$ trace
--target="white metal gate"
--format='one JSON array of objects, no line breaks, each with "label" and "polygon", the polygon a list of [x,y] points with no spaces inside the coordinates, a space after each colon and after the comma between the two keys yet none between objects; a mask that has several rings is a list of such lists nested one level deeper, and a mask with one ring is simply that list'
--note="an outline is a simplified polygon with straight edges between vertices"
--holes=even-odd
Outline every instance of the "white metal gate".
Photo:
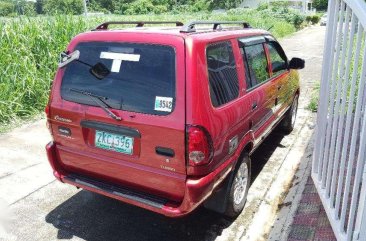
[{"label": "white metal gate", "polygon": [[366,241],[366,170],[365,166],[366,160],[366,93],[366,56],[365,39],[366,17],[366,0],[329,0],[328,17],[320,95],[320,99],[317,122],[317,130],[313,161],[312,177],[335,234],[338,240],[359,240]]}]

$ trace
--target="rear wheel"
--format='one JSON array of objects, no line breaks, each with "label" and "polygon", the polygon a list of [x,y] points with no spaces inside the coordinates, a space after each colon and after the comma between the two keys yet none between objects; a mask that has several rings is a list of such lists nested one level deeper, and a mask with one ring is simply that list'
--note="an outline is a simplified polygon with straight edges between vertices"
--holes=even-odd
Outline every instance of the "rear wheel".
[{"label": "rear wheel", "polygon": [[292,132],[294,128],[297,116],[298,104],[298,95],[296,95],[290,108],[285,115],[281,123],[281,129],[282,129],[284,133],[288,134]]},{"label": "rear wheel", "polygon": [[249,156],[246,152],[240,161],[237,166],[231,184],[226,210],[224,214],[229,217],[235,217],[239,215],[243,209],[246,202],[247,195],[250,184],[251,175],[250,166],[250,160]]}]

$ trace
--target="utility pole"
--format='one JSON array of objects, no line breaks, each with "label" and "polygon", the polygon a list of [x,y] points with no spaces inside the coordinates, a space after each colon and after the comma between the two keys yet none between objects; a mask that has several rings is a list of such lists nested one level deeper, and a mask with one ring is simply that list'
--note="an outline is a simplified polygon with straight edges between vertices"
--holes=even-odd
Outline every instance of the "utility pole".
[{"label": "utility pole", "polygon": [[87,16],[87,0],[83,0],[84,10],[84,16]]}]

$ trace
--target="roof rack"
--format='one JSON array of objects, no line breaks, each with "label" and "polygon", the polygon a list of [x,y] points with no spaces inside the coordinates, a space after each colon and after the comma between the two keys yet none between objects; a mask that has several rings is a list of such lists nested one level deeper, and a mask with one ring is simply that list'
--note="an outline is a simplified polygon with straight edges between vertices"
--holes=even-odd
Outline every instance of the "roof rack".
[{"label": "roof rack", "polygon": [[213,30],[221,30],[221,24],[241,25],[242,25],[244,29],[247,28],[251,28],[251,27],[248,23],[241,21],[193,21],[186,24],[181,28],[180,32],[188,33],[192,32],[196,32],[195,24],[196,25],[202,25],[213,24]]},{"label": "roof rack", "polygon": [[129,24],[136,24],[136,27],[142,27],[146,24],[174,24],[178,27],[179,26],[183,26],[183,24],[182,22],[174,21],[109,21],[111,22],[106,22],[101,24],[94,29],[95,30],[107,30],[109,25]]}]

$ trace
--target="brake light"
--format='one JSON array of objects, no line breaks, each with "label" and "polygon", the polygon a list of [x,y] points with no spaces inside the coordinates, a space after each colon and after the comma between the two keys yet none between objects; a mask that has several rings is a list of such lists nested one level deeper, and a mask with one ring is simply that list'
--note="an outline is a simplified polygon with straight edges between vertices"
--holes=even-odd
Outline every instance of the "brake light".
[{"label": "brake light", "polygon": [[212,160],[213,154],[213,146],[211,137],[206,129],[202,127],[198,126],[187,126],[187,152],[188,164],[191,166],[198,166],[208,164]]},{"label": "brake light", "polygon": [[47,118],[46,122],[46,126],[50,132],[51,136],[53,136],[52,129],[49,121],[50,115],[50,108],[48,104],[45,108],[44,112],[45,112]]}]

